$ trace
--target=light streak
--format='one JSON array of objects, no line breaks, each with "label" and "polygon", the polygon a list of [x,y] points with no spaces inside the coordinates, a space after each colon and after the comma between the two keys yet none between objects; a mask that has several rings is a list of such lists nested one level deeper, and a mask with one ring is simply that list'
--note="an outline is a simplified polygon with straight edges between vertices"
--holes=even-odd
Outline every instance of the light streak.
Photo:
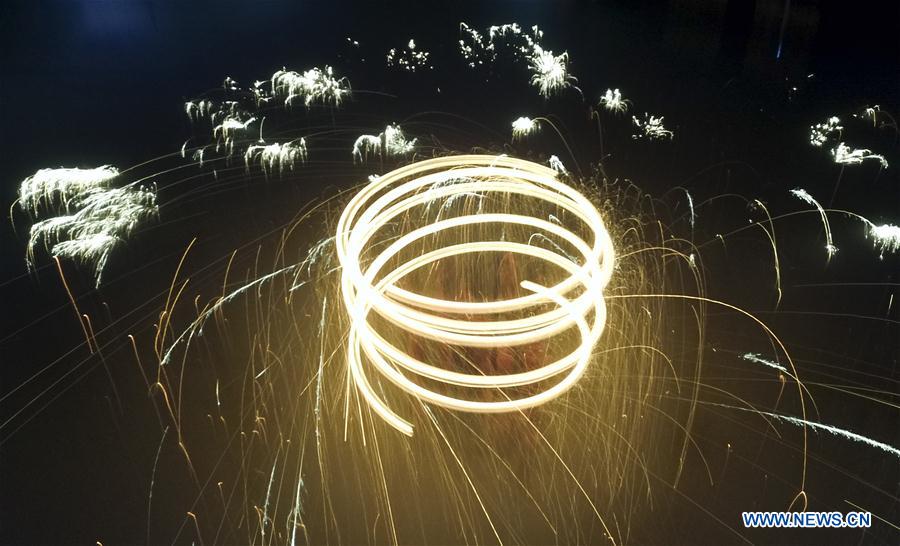
[{"label": "light streak", "polygon": [[777,421],[785,422],[805,429],[807,427],[815,431],[820,431],[827,432],[835,436],[861,443],[878,449],[886,453],[895,457],[900,458],[900,449],[895,447],[851,431],[834,426],[809,420],[787,415],[731,406],[724,404],[710,403],[714,405],[730,409],[756,413],[762,416],[769,417]]},{"label": "light streak", "polygon": [[[614,256],[612,241],[596,208],[581,194],[557,180],[557,173],[547,167],[507,157],[471,155],[441,158],[415,163],[382,176],[359,192],[346,206],[337,226],[336,251],[342,266],[342,296],[352,324],[347,344],[347,365],[356,388],[372,410],[399,431],[411,436],[414,427],[387,406],[366,377],[364,359],[394,385],[421,401],[457,411],[484,413],[515,412],[547,403],[572,388],[586,370],[592,350],[604,330],[606,311],[603,291],[612,275]],[[511,299],[480,302],[443,300],[398,288],[396,281],[422,267],[448,257],[485,252],[505,252],[529,257],[555,265],[571,276],[550,288],[525,280],[520,285],[532,294]],[[480,375],[454,372],[419,361],[388,342],[374,328],[368,317],[372,312],[409,333],[446,344],[480,348],[511,347],[542,341],[577,326],[581,334],[581,344],[566,356],[541,368],[504,375]],[[449,218],[413,229],[392,242],[364,266],[361,259],[374,246],[381,248],[374,236],[401,214],[426,204],[439,194],[445,197],[475,191],[518,195],[543,200],[570,212],[589,228],[593,236],[592,246],[565,228],[538,218],[514,214],[487,213]],[[428,251],[383,273],[384,266],[408,245],[434,234],[456,228],[494,223],[523,226],[548,233],[573,246],[583,257],[582,265],[543,248],[509,241],[469,241]],[[449,396],[421,387],[398,369],[445,384],[478,389],[496,389],[534,384],[568,373],[552,387],[523,398],[498,401],[474,401]],[[444,315],[498,314],[533,309],[532,315],[514,320],[472,321],[448,318]],[[574,300],[564,296],[580,286],[584,289]],[[556,310],[537,312],[551,302],[557,305]],[[467,183],[445,184],[449,179],[471,179]],[[590,325],[586,317],[594,315]]]},{"label": "light streak", "polygon": [[816,208],[820,215],[825,233],[826,239],[826,249],[829,261],[837,251],[837,247],[833,243],[832,234],[829,221],[823,208],[806,190],[798,188],[798,189],[791,190],[791,194],[805,202],[812,205]]},{"label": "light streak", "polygon": [[744,360],[769,367],[780,371],[784,373],[789,373],[787,369],[784,366],[763,358],[761,355],[754,353],[745,353],[740,357]]}]

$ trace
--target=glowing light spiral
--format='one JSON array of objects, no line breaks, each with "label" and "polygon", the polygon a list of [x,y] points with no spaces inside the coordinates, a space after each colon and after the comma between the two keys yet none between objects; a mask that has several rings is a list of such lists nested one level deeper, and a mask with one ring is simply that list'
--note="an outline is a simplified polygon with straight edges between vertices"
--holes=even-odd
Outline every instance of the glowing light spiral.
[{"label": "glowing light spiral", "polygon": [[[459,411],[485,413],[515,412],[543,404],[567,392],[585,373],[593,349],[604,330],[606,315],[604,290],[613,272],[614,249],[599,212],[586,197],[557,179],[557,172],[541,165],[504,156],[467,155],[433,159],[411,164],[374,179],[348,203],[337,225],[336,248],[342,268],[342,295],[351,322],[347,348],[347,362],[351,379],[367,404],[384,420],[403,433],[412,436],[413,426],[390,409],[368,380],[366,368],[371,367],[384,378],[422,402]],[[449,257],[485,252],[500,252],[526,256],[554,265],[569,274],[566,279],[548,288],[528,280],[519,283],[530,295],[493,301],[454,301],[426,296],[397,286],[398,281],[419,268]],[[468,374],[449,370],[420,361],[385,340],[374,328],[370,319],[373,313],[415,336],[445,344],[473,348],[513,347],[543,341],[577,327],[582,342],[566,356],[536,369],[501,375]],[[388,242],[375,236],[408,212],[436,201],[444,203],[461,195],[511,194],[540,200],[571,214],[587,227],[594,237],[591,244],[557,223],[531,216],[505,213],[477,213],[442,219],[418,227]],[[468,241],[429,250],[385,271],[387,264],[409,246],[441,231],[486,224],[517,225],[559,238],[577,251],[579,259],[529,244],[500,240]],[[475,389],[498,389],[531,385],[564,376],[552,386],[521,398],[492,401],[466,400],[433,391],[409,379],[411,375],[445,384]],[[507,320],[466,320],[467,316],[501,314],[519,311],[518,318]]]}]

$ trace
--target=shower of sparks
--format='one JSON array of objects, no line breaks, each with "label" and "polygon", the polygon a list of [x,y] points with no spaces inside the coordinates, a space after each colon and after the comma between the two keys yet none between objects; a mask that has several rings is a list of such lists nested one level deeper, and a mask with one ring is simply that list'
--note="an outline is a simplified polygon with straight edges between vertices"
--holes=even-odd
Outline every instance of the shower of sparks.
[{"label": "shower of sparks", "polygon": [[519,61],[528,59],[535,54],[543,37],[543,33],[537,25],[532,26],[529,34],[517,23],[513,23],[491,26],[486,29],[487,39],[484,34],[462,22],[460,26],[460,39],[458,43],[460,52],[471,68],[488,65],[496,61],[500,52],[508,53],[515,60]]},{"label": "shower of sparks", "polygon": [[893,126],[896,130],[896,122],[890,114],[881,110],[880,106],[877,104],[869,107],[865,107],[860,113],[854,115],[854,117],[863,118],[870,120],[873,128],[879,128],[879,118],[886,118],[886,120],[881,122],[881,126]]},{"label": "shower of sparks", "polygon": [[68,210],[71,203],[87,194],[108,188],[111,181],[120,174],[118,169],[112,166],[106,165],[100,167],[87,169],[77,168],[47,168],[38,170],[35,174],[28,177],[21,183],[18,195],[18,202],[22,209],[36,215],[39,208],[43,206],[48,207],[58,200],[64,210]]},{"label": "shower of sparks", "polygon": [[210,116],[214,105],[212,101],[205,99],[197,101],[189,101],[185,103],[185,111],[188,117],[192,122],[196,121],[201,117],[206,117]]},{"label": "shower of sparks", "polygon": [[272,75],[271,80],[272,92],[279,97],[283,97],[285,106],[291,105],[293,101],[299,99],[307,108],[315,104],[320,104],[338,107],[350,92],[349,84],[345,78],[335,78],[332,66],[325,66],[324,70],[316,67],[300,73],[283,68]]},{"label": "shower of sparks", "polygon": [[713,405],[733,410],[748,412],[771,418],[777,421],[788,423],[803,428],[809,428],[815,431],[827,432],[835,436],[870,446],[880,450],[895,457],[900,458],[900,450],[898,448],[845,429],[792,416],[717,403],[711,403]]},{"label": "shower of sparks", "polygon": [[204,147],[200,147],[193,152],[192,157],[192,161],[196,161],[201,168],[204,162],[204,157],[205,149]]},{"label": "shower of sparks", "polygon": [[872,153],[869,149],[851,149],[842,142],[830,152],[833,158],[835,163],[843,165],[857,165],[866,160],[876,160],[880,162],[883,168],[888,168],[888,163],[884,156]]},{"label": "shower of sparks", "polygon": [[555,155],[553,155],[549,158],[548,163],[551,169],[562,175],[567,175],[568,172],[561,160]]},{"label": "shower of sparks", "polygon": [[783,366],[772,361],[766,359],[762,357],[762,355],[754,353],[746,353],[741,356],[741,358],[747,361],[763,365],[775,369],[788,374],[788,370]]},{"label": "shower of sparks", "polygon": [[[336,251],[342,267],[342,294],[352,325],[347,344],[349,372],[359,393],[373,411],[398,430],[410,436],[414,427],[388,407],[365,376],[363,354],[380,375],[420,401],[458,411],[482,413],[516,412],[551,401],[571,388],[585,372],[593,348],[603,332],[606,314],[603,292],[613,272],[614,248],[599,213],[585,197],[558,180],[555,171],[533,163],[501,156],[458,156],[423,161],[384,175],[358,193],[347,205],[337,225]],[[526,280],[520,285],[532,294],[512,299],[483,302],[442,300],[399,288],[396,283],[407,274],[444,258],[483,252],[507,252],[549,262],[567,271],[572,276],[550,288]],[[501,375],[466,374],[424,364],[380,336],[367,317],[373,312],[409,333],[451,345],[486,348],[518,346],[545,340],[576,326],[581,333],[581,345],[557,362],[526,372]],[[381,246],[372,237],[406,210],[426,204],[439,191],[445,198],[478,190],[482,192],[505,192],[544,200],[571,212],[593,231],[593,247],[559,225],[534,217],[511,214],[478,214],[458,216],[416,228],[394,241],[365,268],[360,260],[367,250]],[[472,241],[430,251],[383,274],[381,269],[406,246],[447,229],[492,223],[526,226],[549,233],[571,244],[583,255],[583,264],[540,247],[508,241]],[[435,392],[410,380],[400,369],[440,383],[478,389],[533,385],[566,373],[565,377],[550,388],[523,398],[494,401],[473,401]],[[550,302],[558,308],[521,319],[491,322],[454,319],[445,315],[494,314],[545,307]],[[572,301],[564,296],[580,285],[585,290]],[[447,184],[449,180],[468,179],[475,181]]]},{"label": "shower of sparks", "polygon": [[36,218],[40,208],[50,209],[57,203],[56,213],[65,213],[36,222],[32,225],[27,246],[26,261],[29,268],[33,267],[35,247],[41,242],[51,255],[93,265],[96,285],[99,286],[110,252],[132,232],[140,222],[158,212],[155,189],[128,186],[120,188],[108,188],[109,184],[118,174],[118,170],[108,165],[93,169],[43,169],[23,181],[19,190],[19,206]]},{"label": "shower of sparks", "polygon": [[249,131],[250,125],[256,121],[256,117],[251,117],[243,121],[234,117],[226,117],[221,123],[213,128],[213,137],[228,150],[229,154],[233,152],[234,142],[234,137],[243,135]]},{"label": "shower of sparks", "polygon": [[845,429],[840,428],[830,425],[810,421],[790,416],[777,414],[766,412],[758,412],[763,415],[801,427],[808,427],[814,430],[827,432],[836,436],[873,447],[883,451],[895,457],[900,458],[900,449],[890,445],[872,439]]},{"label": "shower of sparks", "polygon": [[284,172],[285,168],[293,170],[297,162],[305,163],[307,156],[307,146],[304,137],[297,140],[285,143],[277,143],[266,145],[252,145],[248,147],[244,155],[245,163],[249,171],[251,162],[258,160],[264,173],[268,175],[277,170],[280,174]]},{"label": "shower of sparks", "polygon": [[652,140],[673,139],[674,133],[663,126],[664,117],[658,117],[645,113],[642,120],[635,116],[632,116],[633,124],[637,131],[632,136],[633,139],[640,139],[645,138]]},{"label": "shower of sparks", "polygon": [[539,122],[528,117],[523,117],[518,118],[512,122],[512,139],[515,141],[540,131],[540,126]]},{"label": "shower of sparks", "polygon": [[830,260],[838,250],[833,243],[830,225],[825,211],[818,201],[813,198],[805,189],[797,189],[791,190],[791,194],[800,199],[808,204],[812,205],[816,208],[820,215],[825,233],[826,240],[826,244],[825,248],[828,255],[828,260]]},{"label": "shower of sparks", "polygon": [[365,162],[370,154],[385,157],[394,157],[408,155],[414,151],[417,140],[416,138],[408,139],[399,125],[392,124],[387,126],[383,132],[377,135],[364,134],[357,138],[353,146],[352,153],[355,162]]},{"label": "shower of sparks", "polygon": [[393,48],[389,50],[386,56],[388,67],[396,67],[411,72],[415,72],[420,69],[434,69],[429,63],[430,52],[424,50],[418,49],[414,40],[410,39],[406,49],[400,50]]},{"label": "shower of sparks", "polygon": [[900,226],[889,224],[876,225],[866,220],[868,227],[867,235],[872,238],[875,245],[883,255],[885,252],[892,253],[900,251]]},{"label": "shower of sparks", "polygon": [[543,31],[537,26],[532,26],[529,33],[517,23],[490,26],[486,32],[487,36],[463,22],[460,27],[459,51],[471,68],[491,65],[496,62],[500,53],[505,53],[509,59],[517,63],[524,61],[531,74],[530,83],[537,88],[542,97],[548,98],[571,86],[576,78],[569,74],[568,67],[569,56],[567,52],[557,55],[542,47]]},{"label": "shower of sparks", "polygon": [[893,252],[900,250],[900,226],[886,224],[874,226],[868,231],[882,251]]},{"label": "shower of sparks", "polygon": [[537,25],[532,26],[530,34],[524,31],[522,27],[517,23],[511,23],[507,24],[490,26],[487,30],[489,41],[493,50],[507,49],[511,51],[514,58],[521,59],[526,58],[536,52],[543,37],[543,33]]},{"label": "shower of sparks", "polygon": [[461,22],[459,27],[461,36],[458,42],[460,52],[470,68],[483,65],[493,60],[493,45],[485,42],[482,34],[465,23]]},{"label": "shower of sparks", "polygon": [[810,144],[815,147],[821,147],[836,135],[839,137],[843,129],[840,118],[833,116],[824,122],[811,126],[810,133]]},{"label": "shower of sparks", "polygon": [[571,85],[571,81],[576,79],[568,73],[568,53],[564,52],[557,56],[551,51],[542,49],[539,45],[534,45],[534,51],[529,60],[529,67],[532,72],[531,82],[533,86],[537,87],[542,97],[547,98],[558,93],[563,89]]},{"label": "shower of sparks", "polygon": [[607,89],[604,95],[600,100],[600,105],[602,106],[608,111],[615,113],[624,113],[628,108],[630,101],[623,99],[622,95],[619,89]]}]

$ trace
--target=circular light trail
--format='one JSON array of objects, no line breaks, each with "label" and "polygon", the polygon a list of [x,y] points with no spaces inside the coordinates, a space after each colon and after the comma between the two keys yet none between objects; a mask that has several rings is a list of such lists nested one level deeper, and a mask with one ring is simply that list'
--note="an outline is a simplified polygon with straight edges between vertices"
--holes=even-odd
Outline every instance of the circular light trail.
[{"label": "circular light trail", "polygon": [[[573,387],[586,370],[593,349],[603,332],[606,316],[604,292],[614,269],[614,247],[598,211],[586,197],[559,180],[552,169],[527,161],[502,156],[466,155],[433,159],[411,164],[376,178],[349,201],[338,222],[335,247],[342,267],[342,295],[350,320],[347,361],[351,379],[370,408],[397,430],[412,436],[413,425],[396,414],[373,388],[366,374],[370,368],[408,394],[425,403],[459,411],[483,413],[517,412],[549,402]],[[431,297],[396,286],[399,280],[420,268],[448,257],[491,252],[511,253],[546,262],[568,273],[567,279],[548,287],[526,280],[519,284],[529,295],[493,301],[456,301]],[[449,370],[420,361],[384,339],[369,320],[373,313],[413,335],[443,344],[475,348],[513,347],[543,341],[576,327],[582,341],[570,353],[537,369],[499,375],[471,374]],[[391,240],[378,239],[377,235],[408,213],[415,217],[416,209],[466,195],[484,196],[491,193],[535,199],[567,212],[591,232],[591,243],[555,222],[520,214],[479,212],[442,219],[415,228]],[[396,265],[398,253],[442,231],[490,224],[520,226],[567,244],[580,256],[574,259],[556,245],[557,252],[529,244],[503,240],[473,240],[431,249]],[[474,389],[498,389],[531,385],[562,377],[551,386],[522,398],[491,401],[466,400],[431,390],[410,379],[413,375],[443,384]],[[473,315],[495,315],[513,312],[519,317],[507,320],[466,320]]]}]

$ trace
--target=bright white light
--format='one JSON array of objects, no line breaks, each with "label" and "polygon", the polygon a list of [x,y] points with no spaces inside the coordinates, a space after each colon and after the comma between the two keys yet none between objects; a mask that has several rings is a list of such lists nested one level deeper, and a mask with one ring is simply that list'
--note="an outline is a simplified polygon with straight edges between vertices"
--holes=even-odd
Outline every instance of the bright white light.
[{"label": "bright white light", "polygon": [[141,221],[157,212],[155,189],[128,186],[112,189],[107,186],[120,172],[113,167],[105,166],[93,169],[42,169],[22,182],[19,192],[19,206],[36,217],[40,208],[52,209],[55,203],[58,211],[66,213],[35,222],[31,227],[27,247],[26,262],[29,267],[33,267],[35,250],[40,242],[54,256],[69,258],[79,262],[93,264],[97,287],[101,282],[102,273],[112,249],[133,231]]},{"label": "bright white light", "polygon": [[550,155],[552,156],[548,159],[548,163],[551,169],[562,175],[568,175],[568,172],[561,160],[555,155]]},{"label": "bright white light", "polygon": [[391,48],[386,55],[388,67],[396,67],[411,72],[415,72],[420,69],[434,69],[429,63],[430,52],[424,50],[418,49],[414,39],[410,39],[407,45],[407,49],[399,50],[395,48]]},{"label": "bright white light", "polygon": [[383,157],[393,157],[407,155],[414,151],[417,139],[407,139],[404,132],[399,125],[393,124],[387,126],[383,132],[376,135],[361,135],[354,143],[352,154],[355,162],[363,162],[367,160],[369,155],[383,155]]},{"label": "bright white light", "polygon": [[518,140],[539,131],[540,126],[537,120],[534,120],[528,117],[520,117],[512,122],[512,136],[513,140]]},{"label": "bright white light", "polygon": [[798,189],[791,190],[791,194],[800,199],[808,204],[813,205],[817,210],[822,221],[826,239],[826,250],[829,261],[837,251],[837,247],[833,243],[832,234],[827,216],[825,211],[819,202],[815,199],[804,189],[796,188]]},{"label": "bright white light", "polygon": [[632,117],[633,124],[638,131],[632,135],[632,139],[637,139],[646,138],[651,140],[672,139],[675,134],[663,126],[664,117],[658,117],[645,113],[642,120],[635,116]]},{"label": "bright white light", "polygon": [[244,155],[246,165],[248,169],[252,160],[258,159],[264,172],[267,176],[277,169],[280,175],[286,168],[293,170],[297,161],[305,162],[307,157],[307,148],[305,139],[301,138],[291,142],[266,145],[250,145]]},{"label": "bright white light", "polygon": [[842,165],[857,165],[866,160],[878,160],[884,169],[888,167],[888,163],[883,155],[873,154],[869,149],[851,149],[842,142],[838,146],[831,151],[832,156],[835,162]]},{"label": "bright white light", "polygon": [[337,107],[350,92],[349,85],[345,78],[338,79],[334,77],[332,66],[327,66],[323,69],[313,68],[301,73],[284,69],[273,74],[271,81],[273,93],[278,96],[284,97],[284,102],[287,107],[296,99],[302,100],[305,106],[309,107],[315,103],[325,104]]},{"label": "bright white light", "polygon": [[[423,402],[459,411],[485,413],[514,412],[544,404],[568,391],[585,372],[592,350],[604,330],[606,311],[603,292],[613,272],[614,248],[599,213],[587,198],[560,181],[552,169],[526,161],[504,157],[473,155],[440,158],[414,163],[377,178],[359,192],[345,208],[337,226],[336,249],[342,268],[342,294],[351,322],[347,356],[349,372],[358,391],[371,409],[397,430],[411,436],[414,427],[388,407],[367,378],[366,368],[371,367],[383,378]],[[445,300],[402,289],[395,283],[415,270],[448,257],[485,252],[503,252],[527,256],[557,266],[571,275],[555,286],[544,287],[527,280],[520,285],[532,294],[511,299],[481,302]],[[372,312],[413,335],[451,345],[484,348],[510,347],[540,342],[577,326],[582,338],[579,346],[561,359],[537,369],[503,375],[484,375],[455,372],[417,360],[379,335],[368,319]],[[507,213],[482,213],[448,218],[416,228],[395,240],[377,242],[374,235],[404,214],[433,201],[475,192],[502,194],[540,199],[571,213],[592,232],[592,245],[558,224],[534,217]],[[384,272],[385,266],[406,247],[445,230],[485,224],[522,225],[566,242],[582,256],[579,261],[537,246],[502,240],[470,241],[433,249]],[[543,391],[522,398],[488,402],[463,399],[429,390],[408,378],[407,374],[473,389],[494,389],[535,384],[564,375],[557,383]],[[510,320],[470,321],[447,316],[486,315],[533,309],[531,316]],[[361,256],[377,255],[365,264]],[[556,308],[546,312],[547,303],[556,303]],[[572,300],[565,296],[573,292],[581,292]]]},{"label": "bright white light", "polygon": [[535,45],[533,53],[529,60],[529,66],[533,73],[531,80],[532,85],[536,86],[543,97],[548,98],[570,85],[575,78],[569,75],[567,66],[568,62],[568,53],[564,52],[556,57],[552,51],[542,49],[539,45]]},{"label": "bright white light", "polygon": [[629,101],[623,98],[619,88],[616,89],[607,89],[604,95],[600,100],[600,104],[607,110],[614,113],[624,113],[628,108]]},{"label": "bright white light", "polygon": [[871,224],[869,227],[869,234],[873,239],[876,245],[882,252],[887,252],[891,253],[900,251],[900,226],[888,224],[878,225]]},{"label": "bright white light", "polygon": [[821,147],[832,138],[836,135],[840,135],[844,127],[840,125],[841,121],[838,117],[833,116],[824,122],[811,126],[810,137],[810,144],[816,147]]},{"label": "bright white light", "polygon": [[22,209],[37,215],[40,206],[50,206],[56,199],[66,211],[71,201],[90,192],[106,188],[109,184],[119,173],[118,169],[112,166],[106,165],[101,167],[84,169],[80,168],[50,168],[38,170],[35,174],[28,177],[21,183],[18,198],[18,202]]}]

